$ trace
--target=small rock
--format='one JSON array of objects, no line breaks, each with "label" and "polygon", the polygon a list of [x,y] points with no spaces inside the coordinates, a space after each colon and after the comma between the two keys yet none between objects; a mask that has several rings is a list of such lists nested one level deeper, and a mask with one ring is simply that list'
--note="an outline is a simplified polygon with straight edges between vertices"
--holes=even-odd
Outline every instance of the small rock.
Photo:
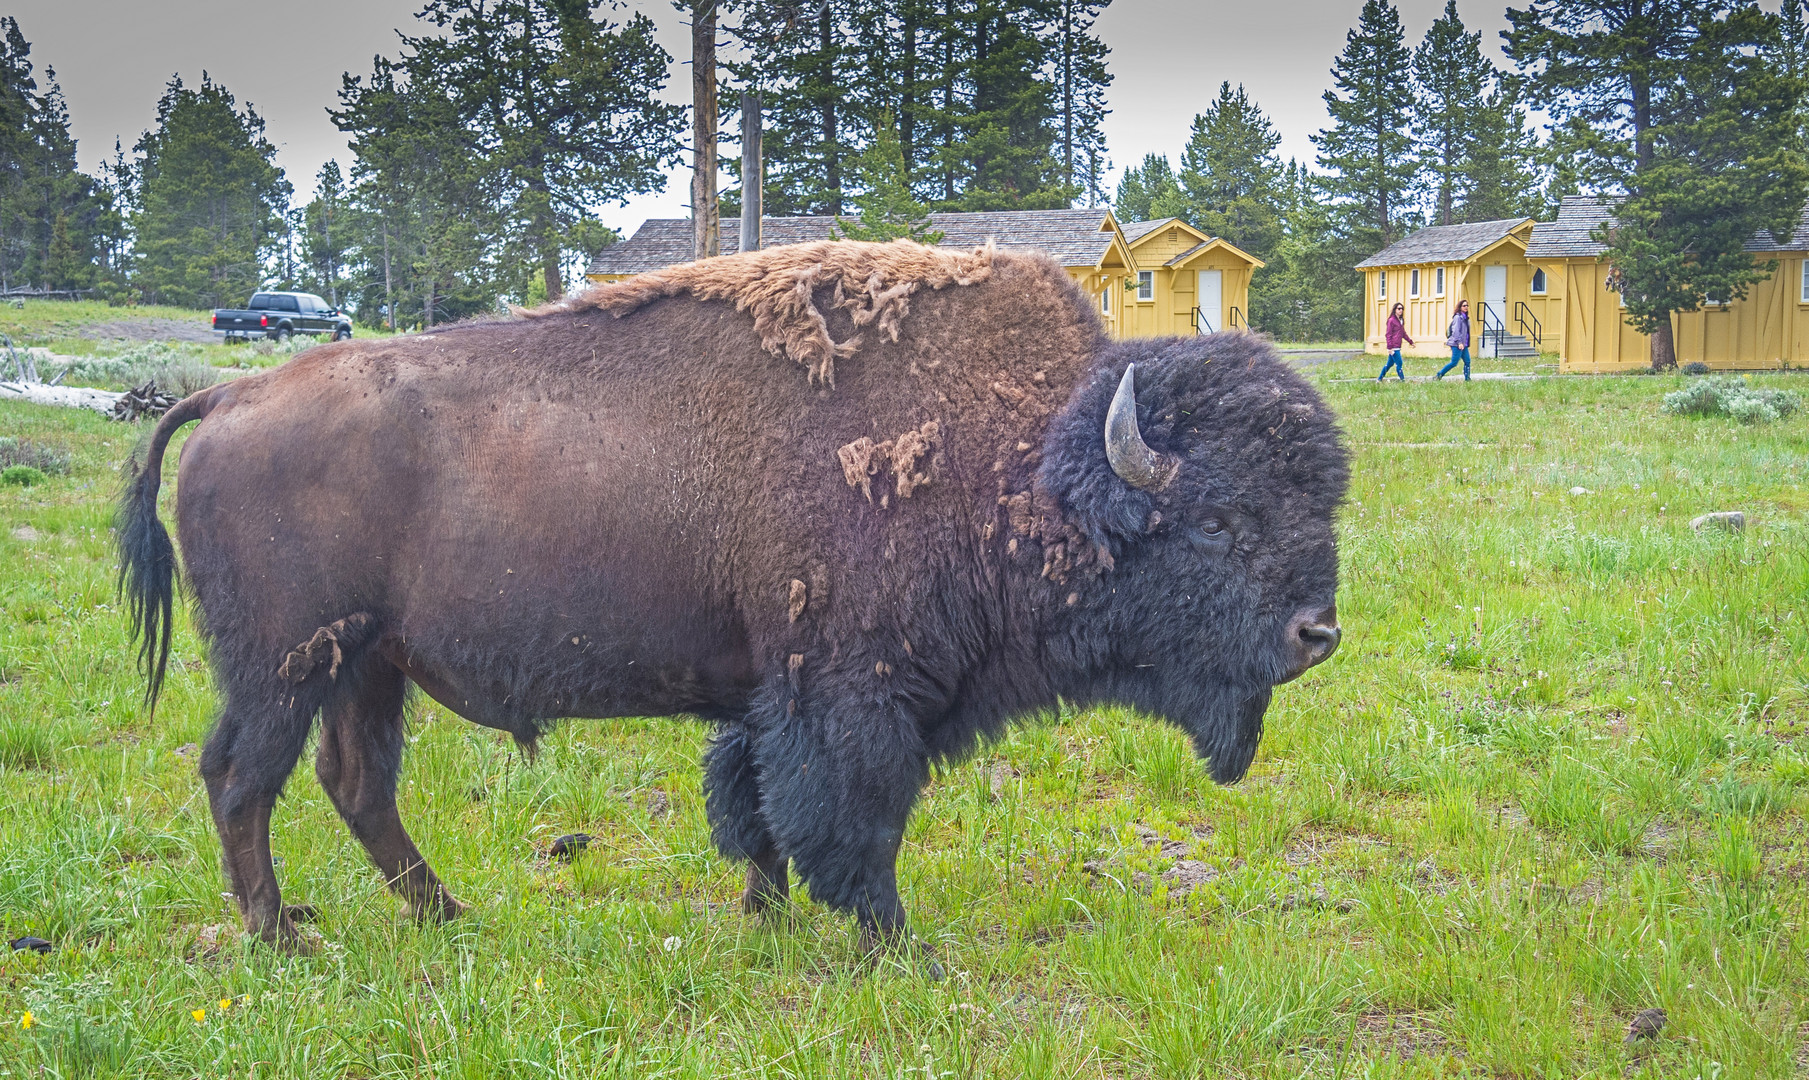
[{"label": "small rock", "polygon": [[12,530],[11,535],[13,539],[23,542],[32,542],[38,540],[41,534],[30,526],[22,526]]},{"label": "small rock", "polygon": [[175,755],[181,758],[187,758],[194,755],[198,752],[198,747],[196,743],[190,742],[180,746],[173,751]]},{"label": "small rock", "polygon": [[1746,522],[1743,511],[1724,511],[1704,514],[1691,520],[1690,525],[1693,530],[1700,532],[1706,527],[1713,527],[1732,532],[1743,532]]},{"label": "small rock", "polygon": [[52,944],[48,940],[32,936],[23,936],[13,940],[9,943],[13,951],[21,951],[30,950],[42,954],[47,954],[52,951]]},{"label": "small rock", "polygon": [[1629,1024],[1625,1041],[1629,1045],[1648,1040],[1656,1039],[1667,1022],[1667,1012],[1662,1008],[1648,1008],[1637,1013]]},{"label": "small rock", "polygon": [[1575,486],[1569,489],[1569,494],[1573,496],[1580,496],[1592,494],[1590,490],[1581,486]]},{"label": "small rock", "polygon": [[1176,893],[1187,891],[1198,885],[1212,881],[1220,876],[1219,871],[1205,862],[1194,860],[1181,860],[1162,875]]},{"label": "small rock", "polygon": [[671,809],[669,796],[661,790],[655,788],[647,796],[647,808],[649,815],[656,819],[665,817]]},{"label": "small rock", "polygon": [[586,849],[592,840],[591,835],[580,833],[561,835],[553,842],[548,855],[555,860],[569,862],[580,852]]},{"label": "small rock", "polygon": [[1018,773],[1006,762],[997,762],[990,771],[989,785],[991,797],[995,800],[1001,798],[1008,783],[1017,777]]},{"label": "small rock", "polygon": [[205,959],[214,957],[224,949],[236,943],[241,932],[238,926],[222,923],[204,926],[197,934],[195,945],[199,957]]}]

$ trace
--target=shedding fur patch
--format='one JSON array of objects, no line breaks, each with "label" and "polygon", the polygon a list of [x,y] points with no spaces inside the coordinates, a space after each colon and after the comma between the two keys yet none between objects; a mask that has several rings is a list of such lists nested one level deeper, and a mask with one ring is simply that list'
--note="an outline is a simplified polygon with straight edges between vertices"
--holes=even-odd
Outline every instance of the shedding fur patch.
[{"label": "shedding fur patch", "polygon": [[373,618],[365,613],[357,613],[318,629],[310,640],[288,653],[278,671],[278,677],[292,684],[300,684],[324,663],[327,667],[328,679],[335,679],[344,660],[345,650],[356,651],[362,644]]},{"label": "shedding fur patch", "polygon": [[720,256],[648,272],[621,282],[600,284],[570,298],[520,313],[527,318],[600,309],[620,318],[655,300],[687,294],[697,299],[731,301],[738,311],[751,312],[763,347],[773,355],[784,355],[806,367],[810,381],[833,385],[834,361],[853,355],[862,341],[859,333],[841,343],[833,340],[815,297],[820,290],[831,289],[831,308],[847,312],[856,327],[872,327],[895,343],[912,294],[921,288],[937,289],[981,283],[991,276],[994,248],[990,245],[970,250],[944,249],[902,239],[884,243],[823,241]]},{"label": "shedding fur patch", "polygon": [[[878,443],[864,436],[838,448],[837,455],[849,487],[859,487],[869,502],[873,502],[872,479],[883,468],[889,468],[894,477],[896,492],[900,498],[909,498],[916,489],[929,483],[932,478],[933,451],[940,440],[940,424],[932,419],[917,429],[909,430],[889,440]],[[888,502],[882,497],[882,506]]]}]

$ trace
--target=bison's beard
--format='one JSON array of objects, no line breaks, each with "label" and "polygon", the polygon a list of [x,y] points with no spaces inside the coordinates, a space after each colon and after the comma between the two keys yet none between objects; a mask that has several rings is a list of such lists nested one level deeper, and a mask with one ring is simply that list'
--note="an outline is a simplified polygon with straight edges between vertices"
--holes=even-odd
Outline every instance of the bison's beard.
[{"label": "bison's beard", "polygon": [[1191,731],[1197,753],[1208,761],[1211,775],[1219,784],[1229,784],[1242,779],[1252,762],[1262,735],[1264,717],[1272,696],[1272,690],[1262,689],[1235,702],[1227,713],[1210,724],[1208,729]]}]

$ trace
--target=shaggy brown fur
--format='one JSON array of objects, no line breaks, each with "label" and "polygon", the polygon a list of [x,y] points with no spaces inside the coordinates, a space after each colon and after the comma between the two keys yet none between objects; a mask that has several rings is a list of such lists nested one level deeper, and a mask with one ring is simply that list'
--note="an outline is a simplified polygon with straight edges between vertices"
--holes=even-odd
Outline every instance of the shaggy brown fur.
[{"label": "shaggy brown fur", "polygon": [[990,246],[963,251],[926,246],[906,238],[882,244],[829,241],[772,248],[700,260],[642,274],[625,281],[598,285],[580,294],[521,314],[531,318],[601,309],[621,318],[655,300],[687,294],[699,300],[729,300],[738,311],[754,313],[754,326],[765,350],[806,365],[811,380],[834,385],[834,361],[852,356],[862,342],[858,335],[836,343],[816,299],[819,290],[832,290],[831,309],[846,312],[856,328],[871,326],[895,343],[916,290],[973,285],[990,279],[994,254]]}]

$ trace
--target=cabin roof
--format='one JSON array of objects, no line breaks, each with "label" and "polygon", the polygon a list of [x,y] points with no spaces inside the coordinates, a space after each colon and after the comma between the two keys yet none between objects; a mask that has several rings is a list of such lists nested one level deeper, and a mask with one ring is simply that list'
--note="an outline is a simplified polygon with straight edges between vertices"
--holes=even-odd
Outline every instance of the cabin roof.
[{"label": "cabin roof", "polygon": [[[1556,221],[1537,223],[1527,249],[1527,258],[1598,257],[1606,247],[1592,235],[1596,229],[1611,220],[1615,199],[1590,195],[1564,196]],[[1761,229],[1743,244],[1745,250],[1757,253],[1809,251],[1809,207],[1804,208],[1791,235],[1778,237]]]},{"label": "cabin roof", "polygon": [[[1105,260],[1119,232],[1108,210],[1086,209],[931,213],[928,217],[929,228],[943,233],[941,247],[976,247],[991,241],[1005,250],[1034,250],[1048,253],[1066,267],[1097,267]],[[691,218],[647,219],[632,237],[598,251],[586,271],[592,275],[637,274],[692,260],[693,227]],[[762,243],[766,247],[830,239],[836,217],[824,215],[762,218]],[[721,248],[726,254],[740,251],[739,219],[721,221]]]},{"label": "cabin roof", "polygon": [[1444,226],[1431,226],[1420,229],[1356,265],[1355,269],[1362,269],[1432,263],[1464,262],[1508,237],[1533,219],[1522,217]]}]

